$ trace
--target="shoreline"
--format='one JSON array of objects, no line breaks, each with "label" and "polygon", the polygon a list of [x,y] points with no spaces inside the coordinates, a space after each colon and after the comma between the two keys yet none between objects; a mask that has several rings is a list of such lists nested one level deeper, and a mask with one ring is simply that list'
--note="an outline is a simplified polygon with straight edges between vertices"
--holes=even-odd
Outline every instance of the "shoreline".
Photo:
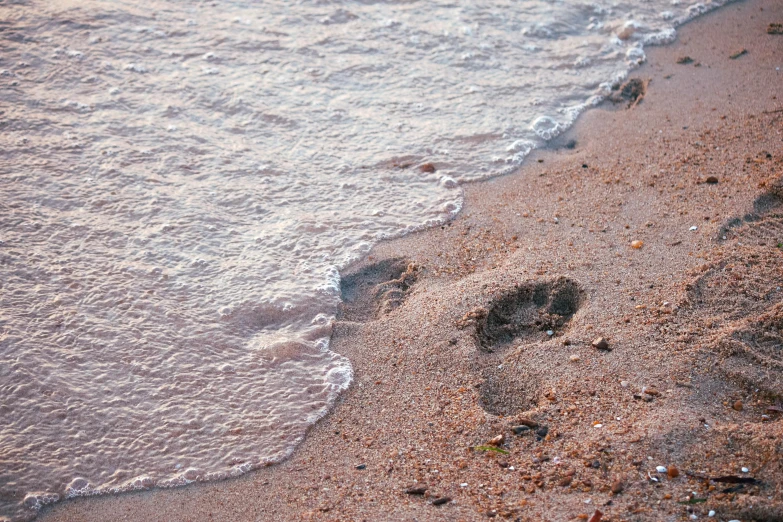
[{"label": "shoreline", "polygon": [[[610,519],[687,519],[689,508],[704,515],[713,508],[720,519],[768,516],[781,511],[783,468],[772,443],[783,431],[782,414],[765,413],[781,379],[751,374],[720,347],[752,334],[757,317],[775,324],[777,295],[768,276],[781,277],[775,212],[779,201],[767,195],[783,164],[782,79],[783,36],[766,35],[767,24],[783,22],[783,7],[770,0],[731,3],[681,26],[675,43],[645,49],[649,60],[629,77],[652,80],[644,100],[632,109],[607,103],[584,113],[550,148],[534,150],[514,174],[465,185],[465,203],[458,217],[446,225],[382,243],[345,274],[343,288],[349,298],[334,331],[331,349],[352,360],[355,381],[286,462],[235,479],[180,488],[71,500],[44,510],[37,520],[112,520],[479,519],[494,516],[525,520],[567,520],[600,509]],[[703,478],[741,473],[742,466],[764,483],[728,493]],[[679,476],[650,481],[658,465],[677,467]],[[502,452],[474,450],[503,434]],[[589,344],[595,337],[606,337],[611,351],[598,351]],[[706,502],[678,505],[693,490]],[[528,420],[537,425],[517,436],[513,428]],[[404,494],[403,490],[427,485],[424,496]],[[544,311],[544,330],[528,318]],[[436,497],[453,499],[437,507],[430,504]],[[725,277],[726,266],[746,266]],[[498,317],[515,317],[498,329]],[[735,59],[728,58],[742,48],[749,52]],[[693,63],[675,63],[686,55]]]}]

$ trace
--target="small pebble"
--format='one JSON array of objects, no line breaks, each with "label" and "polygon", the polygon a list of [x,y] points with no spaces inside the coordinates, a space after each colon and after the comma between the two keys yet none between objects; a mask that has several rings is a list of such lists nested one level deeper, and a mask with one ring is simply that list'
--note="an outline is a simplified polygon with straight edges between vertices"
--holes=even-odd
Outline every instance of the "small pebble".
[{"label": "small pebble", "polygon": [[737,411],[743,411],[743,405],[742,401],[738,400],[733,403],[732,408]]},{"label": "small pebble", "polygon": [[706,183],[711,184],[717,184],[719,181],[717,177],[715,176],[708,176],[705,181]]},{"label": "small pebble", "polygon": [[708,517],[714,517],[716,513],[714,510],[710,510],[708,514]]},{"label": "small pebble", "polygon": [[517,435],[521,435],[526,433],[530,431],[532,429],[528,426],[524,425],[519,425],[521,426],[516,426],[512,427],[512,431]]},{"label": "small pebble", "polygon": [[500,434],[493,438],[488,442],[488,444],[494,446],[498,446],[502,445],[505,440],[504,434]]},{"label": "small pebble", "polygon": [[569,358],[571,362],[579,362],[580,360],[580,356],[576,354],[572,354]]},{"label": "small pebble", "polygon": [[362,470],[366,469],[366,465],[365,464],[362,464],[357,466],[356,467],[357,470]]},{"label": "small pebble", "polygon": [[627,388],[629,386],[629,382],[624,380],[625,381],[621,381],[620,384],[623,388]]},{"label": "small pebble", "polygon": [[608,350],[609,348],[608,342],[603,337],[599,337],[592,341],[592,346],[597,349],[602,350]]},{"label": "small pebble", "polygon": [[698,227],[696,226],[691,226],[689,229],[689,231],[694,231],[698,230]]},{"label": "small pebble", "polygon": [[635,249],[640,249],[642,248],[644,244],[642,241],[638,240],[635,240],[631,242],[631,247]]},{"label": "small pebble", "polygon": [[451,501],[451,497],[442,497],[436,499],[432,501],[432,505],[437,506],[439,506],[447,503]]},{"label": "small pebble", "polygon": [[674,479],[672,478],[677,478],[679,475],[679,471],[677,467],[673,465],[670,465],[667,469],[667,474],[669,478]]},{"label": "small pebble", "polygon": [[600,424],[596,424],[595,423],[594,428],[602,428],[603,426],[603,425],[599,423]]},{"label": "small pebble", "polygon": [[546,333],[550,337],[554,335],[554,331],[550,330],[547,330]]},{"label": "small pebble", "polygon": [[667,472],[667,468],[664,466],[657,466],[656,469],[657,472],[660,473],[665,473]]},{"label": "small pebble", "polygon": [[749,468],[745,467],[742,467],[741,470],[743,473],[747,473],[749,472]]},{"label": "small pebble", "polygon": [[611,488],[611,492],[616,495],[621,493],[623,491],[624,487],[623,483],[621,480],[617,480],[612,484]]}]

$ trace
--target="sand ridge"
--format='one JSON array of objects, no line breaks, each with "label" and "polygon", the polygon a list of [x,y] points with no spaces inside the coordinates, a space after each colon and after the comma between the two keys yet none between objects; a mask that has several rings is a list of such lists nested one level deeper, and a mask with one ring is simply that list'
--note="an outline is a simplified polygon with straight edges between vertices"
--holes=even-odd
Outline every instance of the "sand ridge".
[{"label": "sand ridge", "polygon": [[[357,379],[332,413],[318,424],[289,461],[235,480],[184,488],[68,502],[41,515],[40,520],[335,520],[586,520],[600,510],[604,520],[688,520],[716,511],[716,520],[780,520],[783,512],[780,393],[782,253],[783,206],[777,184],[783,169],[782,65],[783,37],[766,33],[769,24],[783,19],[783,5],[771,0],[734,3],[683,28],[675,45],[648,50],[648,63],[632,75],[650,81],[643,101],[630,109],[608,103],[583,115],[577,125],[547,150],[535,151],[519,173],[467,186],[464,213],[447,225],[378,245],[371,256],[344,274],[345,309],[335,326],[332,348],[353,361]],[[607,339],[607,351],[591,346],[597,336]],[[749,52],[731,60],[739,47]],[[687,54],[692,63],[676,63]]]}]

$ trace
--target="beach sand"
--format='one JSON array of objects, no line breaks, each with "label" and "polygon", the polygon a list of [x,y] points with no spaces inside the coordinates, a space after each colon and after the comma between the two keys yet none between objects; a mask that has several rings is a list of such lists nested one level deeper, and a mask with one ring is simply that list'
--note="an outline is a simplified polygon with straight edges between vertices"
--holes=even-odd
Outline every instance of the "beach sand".
[{"label": "beach sand", "polygon": [[[335,327],[331,348],[352,360],[356,380],[331,414],[316,425],[289,461],[232,480],[173,489],[68,501],[42,512],[40,521],[171,520],[477,520],[494,517],[522,520],[585,520],[599,509],[607,520],[684,520],[716,510],[718,520],[783,520],[783,408],[776,410],[783,388],[783,192],[777,178],[783,173],[783,66],[783,35],[767,34],[769,23],[783,23],[783,4],[778,0],[754,0],[728,5],[681,28],[675,44],[647,50],[648,62],[630,76],[649,82],[644,99],[635,105],[608,102],[583,114],[575,126],[545,150],[535,151],[516,174],[466,186],[464,211],[452,223],[378,245],[370,257],[343,274],[344,310]],[[591,345],[600,336],[608,345],[604,351]],[[404,492],[411,488],[427,488],[423,495]]]}]

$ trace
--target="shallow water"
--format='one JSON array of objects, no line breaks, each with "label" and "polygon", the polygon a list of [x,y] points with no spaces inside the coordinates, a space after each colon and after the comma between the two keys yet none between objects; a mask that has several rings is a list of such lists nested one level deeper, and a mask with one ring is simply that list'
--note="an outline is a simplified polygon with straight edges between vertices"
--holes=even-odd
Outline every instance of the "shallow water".
[{"label": "shallow water", "polygon": [[[645,58],[641,45],[670,41],[677,24],[718,4],[688,5],[663,0],[611,2],[483,0],[464,5],[441,1],[360,1],[14,0],[0,3],[0,416],[0,518],[31,519],[42,505],[67,497],[219,479],[285,458],[352,379],[349,361],[327,349],[332,319],[339,303],[339,269],[365,254],[377,240],[441,222],[459,211],[462,195],[459,183],[508,172],[532,149],[558,134]],[[418,168],[432,162],[434,173]]]}]

